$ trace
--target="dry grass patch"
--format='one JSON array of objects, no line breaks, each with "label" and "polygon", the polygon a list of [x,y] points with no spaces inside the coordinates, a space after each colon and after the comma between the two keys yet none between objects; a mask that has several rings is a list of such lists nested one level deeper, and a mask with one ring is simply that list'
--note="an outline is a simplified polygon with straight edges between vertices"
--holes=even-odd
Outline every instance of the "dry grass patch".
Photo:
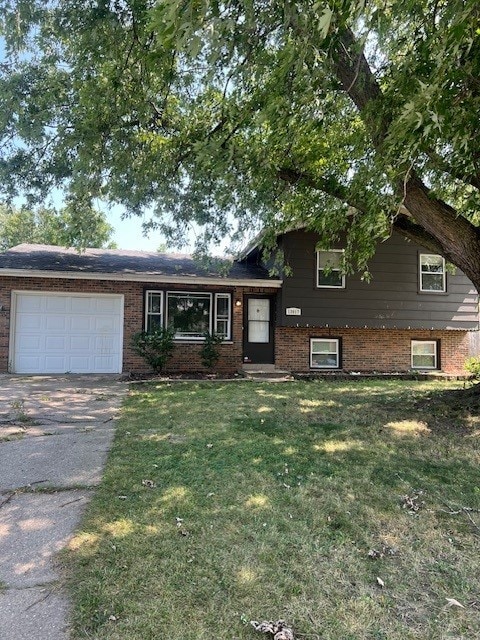
[{"label": "dry grass patch", "polygon": [[87,512],[83,525],[66,556],[74,602],[74,637],[104,640],[212,640],[253,640],[261,637],[244,621],[283,618],[293,625],[299,640],[387,640],[476,638],[480,622],[480,490],[478,424],[470,404],[465,408],[457,394],[451,404],[451,392],[460,389],[459,383],[383,381],[355,382],[295,382],[287,384],[179,383],[138,387],[127,400],[103,482]]}]

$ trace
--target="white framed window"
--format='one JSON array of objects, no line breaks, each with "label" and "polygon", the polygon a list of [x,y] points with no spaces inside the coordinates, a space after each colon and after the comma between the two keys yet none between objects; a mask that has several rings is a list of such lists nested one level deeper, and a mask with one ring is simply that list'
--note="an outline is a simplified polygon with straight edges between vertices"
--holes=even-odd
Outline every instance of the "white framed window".
[{"label": "white framed window", "polygon": [[340,368],[340,339],[322,338],[310,338],[310,368],[327,369],[336,369]]},{"label": "white framed window", "polygon": [[215,333],[222,336],[225,341],[231,339],[231,294],[216,293],[215,296],[215,307],[214,330]]},{"label": "white framed window", "polygon": [[417,340],[411,340],[411,365],[413,369],[438,369],[438,345],[437,341]]},{"label": "white framed window", "polygon": [[163,292],[151,290],[146,292],[145,301],[145,331],[150,333],[163,327]]},{"label": "white framed window", "polygon": [[329,250],[319,250],[316,252],[317,258],[317,277],[316,282],[317,288],[345,288],[345,276],[343,272],[344,253],[344,249],[333,249]]},{"label": "white framed window", "polygon": [[204,340],[204,334],[212,330],[212,293],[186,292],[171,292],[167,292],[166,317],[166,326],[175,328],[175,339]]},{"label": "white framed window", "polygon": [[181,340],[204,340],[206,332],[213,332],[222,336],[224,340],[230,340],[232,331],[232,305],[230,293],[218,293],[179,291],[164,291],[148,290],[145,294],[145,331],[152,332],[162,327],[175,327],[175,338]]},{"label": "white framed window", "polygon": [[419,259],[420,285],[420,291],[425,292],[442,293],[446,292],[446,278],[445,261],[442,256],[435,254],[420,254]]}]

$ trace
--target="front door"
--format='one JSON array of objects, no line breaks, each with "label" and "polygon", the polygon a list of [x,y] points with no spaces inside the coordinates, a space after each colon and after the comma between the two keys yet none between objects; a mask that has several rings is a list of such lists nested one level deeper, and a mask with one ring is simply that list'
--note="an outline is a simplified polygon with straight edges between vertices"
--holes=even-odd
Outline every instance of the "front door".
[{"label": "front door", "polygon": [[244,315],[244,362],[254,364],[274,364],[274,325],[273,321],[274,313],[274,298],[270,296],[245,296]]}]

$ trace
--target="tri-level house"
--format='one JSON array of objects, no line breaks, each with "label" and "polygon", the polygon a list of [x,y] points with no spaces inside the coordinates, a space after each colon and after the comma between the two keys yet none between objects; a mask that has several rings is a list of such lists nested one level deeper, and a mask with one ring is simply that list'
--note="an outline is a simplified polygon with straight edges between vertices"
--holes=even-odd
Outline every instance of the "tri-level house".
[{"label": "tri-level house", "polygon": [[478,296],[471,282],[461,272],[447,270],[444,259],[395,234],[380,245],[370,265],[371,282],[363,281],[359,275],[346,276],[341,272],[342,246],[331,246],[328,251],[318,251],[316,234],[296,229],[279,237],[278,242],[292,275],[271,277],[261,261],[261,247],[254,245],[227,269],[201,266],[185,255],[90,249],[81,254],[69,249],[39,245],[20,245],[0,255],[0,371],[26,374],[143,372],[147,366],[131,348],[132,336],[140,330],[152,331],[159,327],[175,328],[175,349],[167,369],[172,372],[194,372],[203,370],[199,353],[206,331],[223,336],[216,371],[228,373],[252,364],[298,372],[385,372],[436,371],[460,375],[465,361],[478,344],[479,319]]}]

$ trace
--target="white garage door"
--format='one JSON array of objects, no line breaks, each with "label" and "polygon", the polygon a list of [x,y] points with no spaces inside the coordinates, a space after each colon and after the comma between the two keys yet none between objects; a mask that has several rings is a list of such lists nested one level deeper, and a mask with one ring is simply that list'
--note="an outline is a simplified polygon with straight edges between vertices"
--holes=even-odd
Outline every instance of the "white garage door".
[{"label": "white garage door", "polygon": [[74,294],[65,295],[61,294],[15,292],[13,296],[13,305],[15,316],[12,340],[12,355],[13,371],[17,373],[119,373],[122,369],[123,312],[123,297],[115,295],[105,296]]}]

